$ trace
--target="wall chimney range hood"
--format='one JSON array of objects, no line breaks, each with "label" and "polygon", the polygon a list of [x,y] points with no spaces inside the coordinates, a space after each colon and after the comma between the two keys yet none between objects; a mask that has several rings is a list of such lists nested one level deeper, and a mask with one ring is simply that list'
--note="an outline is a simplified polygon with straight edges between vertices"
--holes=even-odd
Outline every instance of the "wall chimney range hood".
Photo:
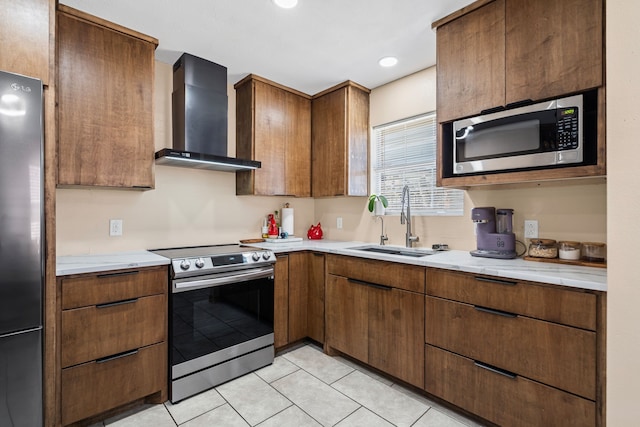
[{"label": "wall chimney range hood", "polygon": [[155,153],[156,164],[183,167],[231,172],[235,171],[261,168],[261,162],[252,160],[227,157],[227,121],[228,111],[227,88],[227,67],[184,53],[173,66],[172,118],[173,122],[173,147],[163,149]]}]

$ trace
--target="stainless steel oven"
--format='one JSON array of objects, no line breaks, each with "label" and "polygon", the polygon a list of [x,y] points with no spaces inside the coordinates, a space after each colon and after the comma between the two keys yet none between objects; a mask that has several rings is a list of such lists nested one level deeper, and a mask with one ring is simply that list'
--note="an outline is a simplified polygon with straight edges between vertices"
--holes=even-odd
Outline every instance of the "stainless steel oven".
[{"label": "stainless steel oven", "polygon": [[250,248],[237,245],[221,245],[183,248],[163,249],[151,251],[171,259],[170,276],[171,291],[169,302],[170,380],[170,400],[174,403],[227,381],[272,363],[274,356],[273,314],[274,308],[274,270],[275,256],[272,251]]}]

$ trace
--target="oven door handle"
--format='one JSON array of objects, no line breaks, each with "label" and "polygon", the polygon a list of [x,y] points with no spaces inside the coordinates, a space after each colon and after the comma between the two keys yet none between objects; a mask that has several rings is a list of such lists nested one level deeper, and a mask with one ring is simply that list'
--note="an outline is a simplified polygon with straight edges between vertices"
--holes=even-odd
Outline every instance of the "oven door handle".
[{"label": "oven door handle", "polygon": [[252,269],[248,271],[224,273],[216,277],[209,277],[201,279],[185,279],[181,281],[174,280],[173,284],[173,292],[180,292],[195,289],[219,286],[247,281],[265,278],[273,278],[274,272],[273,267],[265,267],[257,269]]}]

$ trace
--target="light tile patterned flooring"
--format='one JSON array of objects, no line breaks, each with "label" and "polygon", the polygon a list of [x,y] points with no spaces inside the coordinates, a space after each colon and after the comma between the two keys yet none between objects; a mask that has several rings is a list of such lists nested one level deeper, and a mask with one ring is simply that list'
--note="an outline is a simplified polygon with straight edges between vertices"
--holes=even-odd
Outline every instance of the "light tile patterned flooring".
[{"label": "light tile patterned flooring", "polygon": [[447,427],[480,426],[475,422],[467,419],[384,377],[379,376],[363,367],[344,358],[327,356],[316,345],[306,344],[277,356],[272,365],[234,380],[175,404],[148,405],[97,424],[113,427],[204,427],[219,426],[223,427],[248,426],[271,427],[334,426],[341,427],[359,426],[374,427],[380,426]]}]

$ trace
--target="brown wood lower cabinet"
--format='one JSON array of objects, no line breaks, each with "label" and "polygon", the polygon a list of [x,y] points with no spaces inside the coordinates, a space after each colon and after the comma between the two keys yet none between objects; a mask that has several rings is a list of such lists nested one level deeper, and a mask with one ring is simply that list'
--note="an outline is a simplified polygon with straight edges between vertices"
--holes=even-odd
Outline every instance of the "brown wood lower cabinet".
[{"label": "brown wood lower cabinet", "polygon": [[368,362],[368,336],[369,332],[368,311],[368,287],[351,282],[347,278],[333,275],[328,275],[326,282],[326,345],[364,362]]},{"label": "brown wood lower cabinet", "polygon": [[324,343],[325,329],[324,315],[325,287],[325,258],[324,254],[304,251],[278,255],[276,264],[275,279],[275,311],[274,315],[275,347],[279,348],[308,337],[320,343]]},{"label": "brown wood lower cabinet", "polygon": [[111,303],[63,311],[62,316],[61,362],[63,367],[71,366],[87,360],[92,360],[159,342],[164,341],[166,332],[162,326],[166,316],[167,298],[162,294]]},{"label": "brown wood lower cabinet", "polygon": [[167,400],[168,374],[167,326],[168,270],[165,266],[58,277],[60,332],[60,424],[65,425],[78,422],[85,423],[99,418],[108,412],[117,411],[119,407],[143,399],[157,404]]},{"label": "brown wood lower cabinet", "polygon": [[501,368],[590,399],[595,400],[596,394],[596,333],[592,332],[544,321],[533,319],[518,315],[427,296],[425,311],[439,322],[428,322],[426,326],[426,342]]},{"label": "brown wood lower cabinet", "polygon": [[596,406],[594,402],[519,376],[513,376],[486,365],[477,364],[474,360],[428,345],[425,351],[425,387],[426,391],[472,413],[503,426],[594,426],[596,417]]},{"label": "brown wood lower cabinet", "polygon": [[114,355],[110,358],[100,359],[62,370],[62,424],[67,425],[133,401],[166,388],[167,384],[166,364],[167,350],[166,342]]},{"label": "brown wood lower cabinet", "polygon": [[325,343],[327,348],[337,350],[420,388],[424,387],[424,343],[420,333],[424,331],[424,294],[397,288],[388,283],[398,284],[409,289],[424,290],[425,268],[422,267],[330,255],[327,259],[326,300],[326,336]]},{"label": "brown wood lower cabinet", "polygon": [[312,252],[308,254],[308,281],[307,304],[307,333],[310,338],[322,344],[325,339],[325,255],[321,253]]},{"label": "brown wood lower cabinet", "polygon": [[289,281],[289,257],[286,255],[278,255],[275,265],[274,294],[274,344],[276,348],[282,347],[288,343],[288,309],[289,305],[288,301]]},{"label": "brown wood lower cabinet", "polygon": [[513,426],[604,426],[604,388],[605,350],[604,345],[606,296],[599,293],[528,282],[428,268],[425,303],[425,391],[499,425]]}]

